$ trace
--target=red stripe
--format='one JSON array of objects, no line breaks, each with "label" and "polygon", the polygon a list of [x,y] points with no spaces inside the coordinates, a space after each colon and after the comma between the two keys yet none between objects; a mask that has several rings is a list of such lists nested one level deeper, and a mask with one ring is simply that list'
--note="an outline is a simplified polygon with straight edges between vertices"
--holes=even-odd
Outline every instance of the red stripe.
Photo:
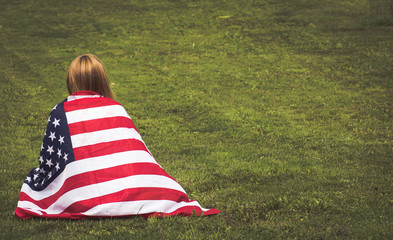
[{"label": "red stripe", "polygon": [[98,205],[116,202],[134,201],[143,200],[169,200],[177,202],[189,202],[187,195],[180,191],[171,189],[163,188],[130,188],[132,189],[127,189],[114,193],[98,197],[76,202],[63,211],[63,213],[78,213],[87,211],[92,208]]},{"label": "red stripe", "polygon": [[41,208],[46,209],[56,201],[64,194],[72,190],[89,185],[94,184],[100,183],[112,180],[126,177],[136,175],[148,174],[161,175],[173,179],[173,178],[166,173],[159,165],[152,163],[134,163],[130,164],[124,165],[93,171],[87,172],[72,176],[65,180],[61,188],[54,194],[44,199],[38,200],[38,201],[33,199],[27,194],[23,192],[20,193],[19,201],[29,201],[35,204]]},{"label": "red stripe", "polygon": [[[172,216],[177,215],[182,216],[201,215],[202,211],[203,213],[202,209],[196,206],[184,206],[174,211],[169,213],[157,212],[146,214],[144,214],[144,217],[161,217]],[[193,202],[195,200],[193,200],[189,202]]]},{"label": "red stripe", "polygon": [[67,102],[64,102],[64,108],[65,112],[68,112],[76,110],[91,108],[98,107],[113,105],[121,105],[121,104],[111,99],[102,97],[98,97],[100,98],[82,98]]},{"label": "red stripe", "polygon": [[74,135],[78,134],[91,132],[109,129],[123,127],[128,128],[132,128],[136,129],[131,119],[127,117],[109,117],[111,118],[107,118],[97,119],[85,121],[73,123],[68,125],[70,133],[70,135]]},{"label": "red stripe", "polygon": [[18,217],[22,219],[26,219],[34,217],[48,218],[51,219],[85,219],[89,217],[84,215],[76,213],[72,214],[63,213],[61,214],[45,214],[45,213],[42,215],[36,213],[22,208],[17,207],[15,211],[15,215]]},{"label": "red stripe", "polygon": [[101,143],[75,148],[73,149],[74,155],[75,160],[79,160],[87,158],[96,157],[120,152],[138,150],[146,151],[150,154],[144,143],[139,140],[135,139],[126,139],[122,140]]},{"label": "red stripe", "polygon": [[[158,213],[158,215],[163,217],[168,216],[176,216],[174,215],[183,216],[190,216],[194,215],[201,216],[203,212],[203,214],[204,216],[216,214],[220,213],[222,211],[215,209],[210,209],[206,211],[202,211],[202,209],[196,206],[185,206],[178,209],[173,212],[169,213]],[[157,213],[154,213],[148,217],[157,216]]]}]

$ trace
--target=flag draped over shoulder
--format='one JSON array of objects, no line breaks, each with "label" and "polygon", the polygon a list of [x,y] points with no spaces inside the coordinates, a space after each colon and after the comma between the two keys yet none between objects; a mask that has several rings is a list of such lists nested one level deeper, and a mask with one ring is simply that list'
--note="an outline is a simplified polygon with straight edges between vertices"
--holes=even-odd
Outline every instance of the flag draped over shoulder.
[{"label": "flag draped over shoulder", "polygon": [[52,110],[41,148],[38,167],[30,171],[23,184],[15,214],[20,218],[40,217],[49,218],[65,218],[114,217],[138,215],[146,217],[180,215],[184,216],[197,215],[209,215],[219,213],[219,210],[202,208],[197,201],[190,200],[184,190],[171,176],[167,174],[150,153],[126,111],[118,102],[89,91],[80,91],[70,96]]}]

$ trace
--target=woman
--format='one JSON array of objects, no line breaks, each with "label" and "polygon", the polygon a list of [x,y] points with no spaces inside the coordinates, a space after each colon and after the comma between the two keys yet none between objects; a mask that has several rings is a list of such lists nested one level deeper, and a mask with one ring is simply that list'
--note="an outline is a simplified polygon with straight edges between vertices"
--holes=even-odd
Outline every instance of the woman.
[{"label": "woman", "polygon": [[31,170],[22,187],[15,215],[21,218],[39,217],[50,218],[71,218],[76,219],[92,217],[114,217],[138,215],[146,217],[180,215],[185,216],[218,214],[219,210],[202,208],[197,201],[189,200],[184,190],[171,176],[167,174],[155,160],[147,148],[129,116],[123,107],[114,100],[114,96],[110,88],[102,62],[96,56],[88,54],[77,57],[70,65],[67,75],[67,86],[70,96],[54,108],[50,115],[39,158],[39,167]]}]

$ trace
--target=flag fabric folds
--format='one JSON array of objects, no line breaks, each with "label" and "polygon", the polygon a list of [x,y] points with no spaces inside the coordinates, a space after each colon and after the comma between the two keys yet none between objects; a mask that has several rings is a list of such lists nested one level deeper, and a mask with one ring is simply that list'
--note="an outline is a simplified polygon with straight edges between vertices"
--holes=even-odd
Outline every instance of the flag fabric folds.
[{"label": "flag fabric folds", "polygon": [[185,191],[171,176],[167,174],[150,153],[126,111],[118,102],[101,96],[91,91],[80,91],[71,95],[53,109],[49,117],[39,158],[39,167],[32,169],[23,183],[15,215],[20,218],[42,217],[47,218],[67,218],[76,219],[94,217],[117,217],[139,215],[146,217],[179,215],[183,216],[198,215],[209,215],[219,213],[219,210],[202,208],[198,202],[189,199]]}]

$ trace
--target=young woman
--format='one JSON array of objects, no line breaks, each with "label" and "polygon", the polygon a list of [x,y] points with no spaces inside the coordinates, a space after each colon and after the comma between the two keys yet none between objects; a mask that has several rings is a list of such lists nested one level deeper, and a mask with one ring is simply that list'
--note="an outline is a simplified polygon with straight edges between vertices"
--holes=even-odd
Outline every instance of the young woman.
[{"label": "young woman", "polygon": [[138,215],[146,217],[180,215],[184,216],[197,215],[209,215],[219,213],[219,210],[202,208],[197,201],[190,200],[182,187],[169,175],[161,168],[147,148],[129,116],[123,107],[114,100],[102,62],[95,55],[83,55],[78,57],[71,63],[67,75],[67,86],[70,96],[54,108],[49,116],[48,123],[41,149],[39,160],[39,167],[32,169],[23,184],[15,214],[20,218],[40,217],[49,218],[71,218],[76,219],[94,217],[116,217]]}]

